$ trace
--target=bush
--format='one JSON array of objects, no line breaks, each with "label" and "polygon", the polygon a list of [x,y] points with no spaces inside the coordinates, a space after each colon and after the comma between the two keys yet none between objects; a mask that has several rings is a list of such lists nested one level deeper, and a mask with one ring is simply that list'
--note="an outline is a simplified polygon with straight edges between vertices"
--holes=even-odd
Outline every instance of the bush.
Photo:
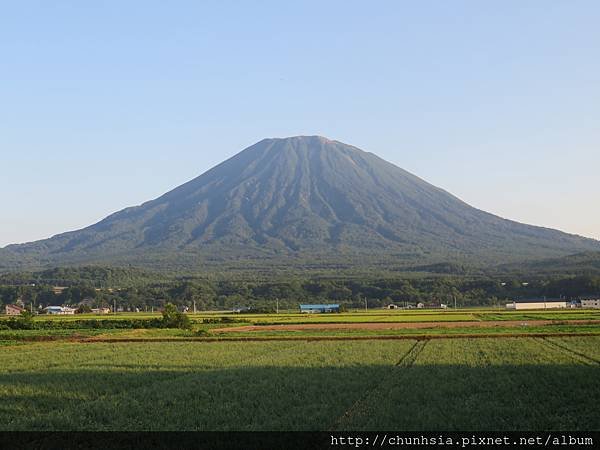
[{"label": "bush", "polygon": [[191,322],[188,316],[181,312],[177,310],[176,306],[170,303],[167,303],[163,311],[162,326],[165,328],[170,328],[191,329]]},{"label": "bush", "polygon": [[[33,328],[28,329],[57,330],[62,329],[135,329],[162,328],[163,324],[162,320],[158,318],[152,319],[100,319],[64,320],[38,321],[33,323]],[[6,323],[9,329],[26,329],[19,325],[14,323],[16,321],[7,320]]]},{"label": "bush", "polygon": [[76,311],[75,310],[76,314],[91,313],[92,311],[91,307],[88,305],[80,305]]},{"label": "bush", "polygon": [[28,330],[36,328],[33,318],[35,317],[30,311],[24,310],[19,316],[15,317],[11,317],[6,323],[7,327],[11,329],[19,329],[23,330],[27,329]]},{"label": "bush", "polygon": [[34,322],[32,313],[25,311],[20,316],[11,318],[0,323],[0,329],[22,330],[29,329],[48,329],[52,330],[61,329],[138,329],[161,328],[170,328],[191,329],[191,322],[188,316],[178,311],[176,307],[168,303],[163,312],[163,318],[141,319],[92,319],[70,320],[43,320]]},{"label": "bush", "polygon": [[231,317],[223,317],[203,318],[202,323],[206,324],[210,324],[231,323],[242,323],[245,321],[241,321]]}]

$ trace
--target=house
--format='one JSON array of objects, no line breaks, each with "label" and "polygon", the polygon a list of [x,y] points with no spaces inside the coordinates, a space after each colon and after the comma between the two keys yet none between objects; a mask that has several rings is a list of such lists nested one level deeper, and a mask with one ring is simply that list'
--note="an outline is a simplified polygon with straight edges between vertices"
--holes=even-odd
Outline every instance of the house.
[{"label": "house", "polygon": [[386,309],[399,309],[399,306],[394,304],[390,304],[383,307]]},{"label": "house", "polygon": [[425,304],[421,302],[420,302],[418,303],[417,304],[417,308],[422,309],[425,307]]},{"label": "house", "polygon": [[550,309],[567,308],[567,301],[559,299],[529,299],[525,300],[520,300],[505,304],[507,309],[522,310],[545,309]]},{"label": "house", "polygon": [[48,313],[46,314],[65,315],[71,315],[75,314],[76,309],[74,308],[67,307],[61,306],[49,306],[43,309]]},{"label": "house", "polygon": [[100,307],[102,308],[92,308],[91,311],[94,314],[109,314],[110,312],[110,308],[104,307]]},{"label": "house", "polygon": [[600,308],[600,297],[596,297],[594,298],[582,298],[581,301],[581,307],[584,308]]},{"label": "house", "polygon": [[300,305],[300,313],[338,313],[340,309],[339,304],[308,304],[304,305]]},{"label": "house", "polygon": [[55,295],[59,295],[68,287],[60,286],[53,286],[52,290]]},{"label": "house", "polygon": [[13,315],[11,316],[19,315],[26,310],[24,308],[17,305],[11,304],[8,305],[6,305],[5,310],[6,315]]}]

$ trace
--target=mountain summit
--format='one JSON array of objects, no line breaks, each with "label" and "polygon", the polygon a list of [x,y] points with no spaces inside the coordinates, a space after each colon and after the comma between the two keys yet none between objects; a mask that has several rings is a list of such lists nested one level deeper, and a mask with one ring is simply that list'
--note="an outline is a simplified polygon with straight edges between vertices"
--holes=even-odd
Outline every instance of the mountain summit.
[{"label": "mountain summit", "polygon": [[316,136],[300,136],[281,139],[264,139],[198,177],[151,201],[118,212],[89,227],[32,243],[8,246],[0,250],[0,267],[9,268],[79,263],[116,262],[149,265],[175,263],[188,268],[220,262],[246,264],[250,261],[271,261],[284,265],[292,261],[314,262],[325,261],[347,264],[380,264],[385,261],[407,264],[456,260],[493,263],[562,256],[587,250],[600,250],[600,242],[548,229],[513,222],[473,208],[445,191],[372,154],[343,143]]}]

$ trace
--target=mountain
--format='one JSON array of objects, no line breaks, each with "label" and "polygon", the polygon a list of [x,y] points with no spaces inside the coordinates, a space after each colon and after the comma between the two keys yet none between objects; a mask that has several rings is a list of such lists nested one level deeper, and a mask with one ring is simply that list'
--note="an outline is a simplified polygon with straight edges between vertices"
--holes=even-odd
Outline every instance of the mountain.
[{"label": "mountain", "polygon": [[0,268],[9,269],[71,264],[114,263],[199,270],[211,267],[244,267],[250,270],[282,266],[344,268],[361,266],[384,267],[431,264],[449,261],[493,264],[564,256],[578,252],[600,250],[599,241],[503,219],[472,207],[445,191],[372,154],[342,143],[315,136],[301,136],[282,139],[264,139],[198,177],[151,201],[118,212],[89,227],[31,243],[8,246],[0,250]]}]

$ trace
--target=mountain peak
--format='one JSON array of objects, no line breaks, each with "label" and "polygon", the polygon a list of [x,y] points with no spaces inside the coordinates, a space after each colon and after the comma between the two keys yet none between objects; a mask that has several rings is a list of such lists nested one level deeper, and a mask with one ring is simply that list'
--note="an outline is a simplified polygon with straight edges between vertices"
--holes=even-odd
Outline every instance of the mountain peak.
[{"label": "mountain peak", "polygon": [[267,142],[272,145],[276,145],[280,148],[301,148],[319,150],[330,148],[335,145],[348,145],[323,136],[315,135],[297,135],[299,136],[277,137],[264,139],[258,143]]},{"label": "mountain peak", "polygon": [[303,142],[313,142],[317,141],[318,142],[329,143],[336,142],[326,137],[318,135],[295,135],[297,136],[292,136],[277,138],[268,138],[268,140],[278,141]]}]

